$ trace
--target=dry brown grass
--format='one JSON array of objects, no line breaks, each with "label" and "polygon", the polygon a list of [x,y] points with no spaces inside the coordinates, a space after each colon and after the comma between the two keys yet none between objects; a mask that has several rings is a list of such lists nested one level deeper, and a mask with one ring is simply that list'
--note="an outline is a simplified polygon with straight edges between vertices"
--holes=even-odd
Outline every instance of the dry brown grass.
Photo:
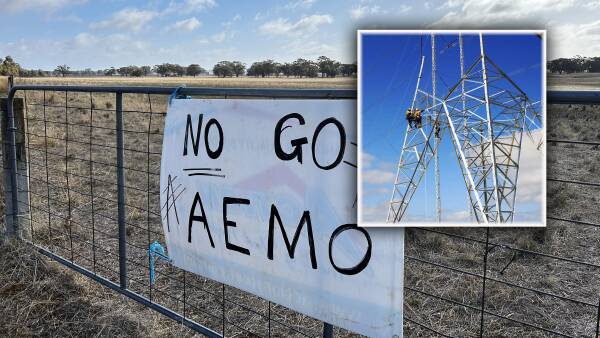
[{"label": "dry brown grass", "polygon": [[8,77],[4,76],[0,76],[0,94],[2,94],[7,93],[8,89]]},{"label": "dry brown grass", "polygon": [[548,90],[579,90],[600,89],[600,74],[596,73],[576,73],[572,74],[548,74],[547,78],[548,80]]},{"label": "dry brown grass", "polygon": [[25,84],[57,84],[80,85],[113,85],[146,86],[177,86],[182,85],[202,87],[257,88],[355,88],[356,84],[356,78],[350,77],[324,78],[295,78],[277,77],[261,78],[251,77],[229,78],[221,78],[209,76],[204,76],[200,77],[143,77],[139,78],[131,77],[74,77],[18,78],[15,82]]},{"label": "dry brown grass", "polygon": [[167,320],[159,314],[123,297],[112,294],[108,289],[101,287],[83,276],[71,272],[67,269],[37,253],[24,243],[11,242],[3,245],[0,254],[0,327],[0,336],[7,337],[137,337],[153,335],[157,337],[192,336],[193,332],[177,323]]}]

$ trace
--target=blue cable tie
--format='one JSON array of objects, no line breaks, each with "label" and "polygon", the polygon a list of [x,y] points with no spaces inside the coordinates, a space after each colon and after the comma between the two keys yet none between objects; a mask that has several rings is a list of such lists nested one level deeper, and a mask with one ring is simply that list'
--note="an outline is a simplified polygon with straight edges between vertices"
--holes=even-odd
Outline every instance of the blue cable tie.
[{"label": "blue cable tie", "polygon": [[155,279],[155,262],[156,258],[162,259],[169,263],[173,260],[165,254],[164,248],[161,244],[156,241],[149,245],[148,253],[150,260],[149,264],[150,282],[151,285],[154,285]]},{"label": "blue cable tie", "polygon": [[191,96],[184,95],[180,95],[179,93],[181,89],[187,87],[184,85],[182,85],[178,87],[169,95],[168,100],[168,105],[171,105],[173,99],[191,99]]}]

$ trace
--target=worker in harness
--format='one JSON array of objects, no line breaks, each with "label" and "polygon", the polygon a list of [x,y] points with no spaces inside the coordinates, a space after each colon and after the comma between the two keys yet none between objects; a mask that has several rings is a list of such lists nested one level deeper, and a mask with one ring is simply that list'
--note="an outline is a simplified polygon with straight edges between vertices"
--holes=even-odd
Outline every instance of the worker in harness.
[{"label": "worker in harness", "polygon": [[420,109],[416,109],[413,114],[413,118],[414,122],[415,123],[417,128],[421,128],[422,126],[422,113]]},{"label": "worker in harness", "polygon": [[440,137],[440,125],[439,120],[435,119],[433,127],[434,127],[434,133],[435,137],[439,139]]},{"label": "worker in harness", "polygon": [[414,119],[413,114],[411,110],[412,109],[407,109],[406,112],[406,119],[410,128],[413,128],[413,123]]}]

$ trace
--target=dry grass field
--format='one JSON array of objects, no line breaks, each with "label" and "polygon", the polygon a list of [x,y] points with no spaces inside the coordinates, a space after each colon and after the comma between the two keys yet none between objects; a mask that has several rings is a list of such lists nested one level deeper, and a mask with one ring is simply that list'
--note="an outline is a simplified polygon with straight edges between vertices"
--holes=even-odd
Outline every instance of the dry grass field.
[{"label": "dry grass field", "polygon": [[[115,167],[114,94],[45,93],[36,92],[27,95],[33,241],[114,281],[118,281]],[[164,113],[166,109],[165,96],[124,95],[126,141],[127,233],[130,285],[132,289],[217,331],[221,331],[222,297],[226,295],[227,336],[267,335],[268,302],[248,294],[159,263],[157,283],[149,288],[146,249],[150,241],[162,239],[157,194]],[[0,316],[0,336],[146,336],[169,337],[194,336],[192,331],[32,252],[23,244],[13,244],[0,251],[0,313],[9,315]],[[563,257],[596,265],[600,265],[600,229],[549,220],[547,229],[492,229],[489,242],[505,244],[489,250],[487,274],[492,278],[595,304],[600,294],[599,268],[506,249],[512,247]],[[411,228],[406,235],[406,259],[405,286],[480,308],[482,283],[478,277],[450,270],[444,266],[479,274],[483,272],[483,244]],[[576,337],[591,337],[595,335],[597,309],[488,280],[486,295],[486,310]],[[480,312],[407,290],[404,310],[407,316],[451,336],[474,337],[479,335]],[[176,85],[244,87],[331,88],[354,88],[354,79],[283,79],[149,78],[145,79],[119,79],[123,85]],[[600,223],[600,199],[597,188],[554,182],[548,182],[548,216]],[[597,147],[551,143],[548,147],[548,177],[597,182],[600,168],[600,153]],[[591,106],[548,106],[548,134],[550,139],[600,140],[600,108]],[[287,327],[272,322],[273,336],[301,336],[296,330],[310,336],[319,336],[322,323],[272,304],[271,317]],[[554,337],[552,334],[486,315],[484,337]],[[40,79],[18,79],[17,83],[114,85],[113,78],[44,78]],[[449,232],[485,240],[485,229],[444,229]],[[411,324],[404,324],[407,337],[432,337],[432,333]],[[353,336],[347,332],[336,329],[336,337]],[[420,264],[419,260],[434,262],[439,265]],[[557,84],[569,86],[567,79]],[[184,305],[183,279],[186,284]]]},{"label": "dry grass field", "polygon": [[182,85],[200,87],[256,88],[355,88],[356,82],[356,78],[352,77],[346,78],[341,77],[333,78],[292,78],[280,77],[258,78],[254,77],[222,78],[210,76],[200,76],[198,77],[143,77],[139,78],[131,77],[74,77],[22,78],[18,80],[18,83],[25,84],[57,84],[80,85],[95,85],[99,86],[106,85],[139,86],[172,86],[174,87]]},{"label": "dry grass field", "polygon": [[0,76],[0,93],[5,93],[7,92],[8,84],[8,78],[4,76]]},{"label": "dry grass field", "polygon": [[548,74],[548,89],[565,90],[583,90],[600,89],[600,74],[596,73],[576,73],[572,74]]}]

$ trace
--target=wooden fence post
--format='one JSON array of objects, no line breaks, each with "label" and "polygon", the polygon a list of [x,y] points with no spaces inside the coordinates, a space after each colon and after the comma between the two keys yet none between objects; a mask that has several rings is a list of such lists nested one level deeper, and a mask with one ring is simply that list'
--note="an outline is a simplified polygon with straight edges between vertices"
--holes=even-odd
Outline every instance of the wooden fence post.
[{"label": "wooden fence post", "polygon": [[30,239],[29,230],[30,207],[29,184],[29,173],[26,143],[27,139],[24,114],[24,102],[23,98],[13,98],[13,104],[15,135],[15,144],[17,168],[16,176],[16,180],[18,200],[18,212],[17,217],[14,217],[14,210],[17,210],[13,206],[12,192],[14,188],[12,184],[11,135],[9,128],[10,123],[8,111],[8,98],[0,98],[0,112],[2,116],[1,125],[1,129],[4,181],[4,200],[5,230],[0,232],[1,237],[6,239],[14,237]]}]

